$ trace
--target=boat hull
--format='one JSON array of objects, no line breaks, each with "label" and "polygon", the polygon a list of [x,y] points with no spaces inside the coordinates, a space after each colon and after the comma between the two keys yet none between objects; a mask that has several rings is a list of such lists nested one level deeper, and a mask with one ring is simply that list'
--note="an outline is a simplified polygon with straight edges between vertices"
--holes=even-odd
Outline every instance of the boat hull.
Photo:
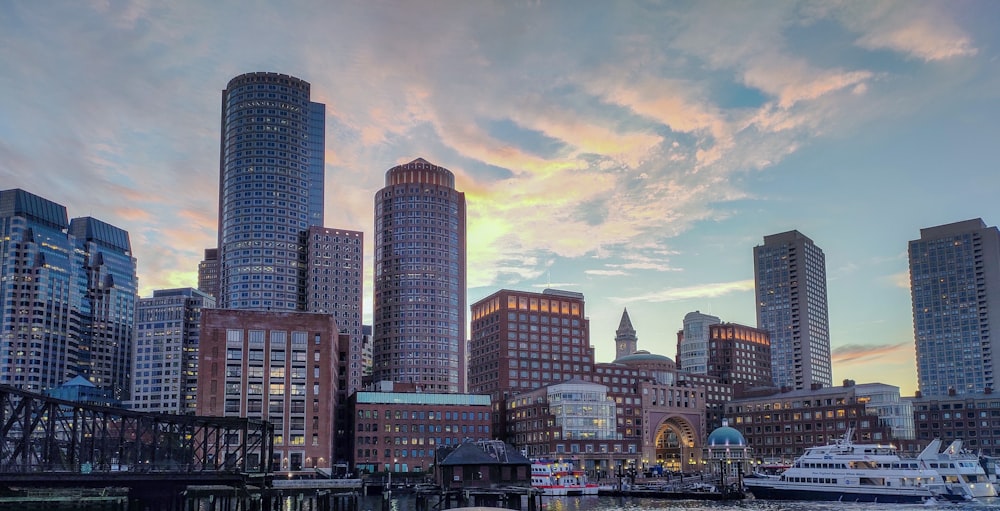
[{"label": "boat hull", "polygon": [[859,488],[855,491],[841,487],[792,486],[764,485],[756,485],[746,484],[747,489],[756,499],[777,500],[831,501],[878,503],[921,503],[932,497],[941,498],[928,491],[924,491],[881,488]]}]

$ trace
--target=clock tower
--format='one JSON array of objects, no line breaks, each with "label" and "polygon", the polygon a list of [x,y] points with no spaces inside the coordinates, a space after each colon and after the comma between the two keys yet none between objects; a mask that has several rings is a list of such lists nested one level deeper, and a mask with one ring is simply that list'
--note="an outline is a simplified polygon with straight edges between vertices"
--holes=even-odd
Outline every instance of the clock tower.
[{"label": "clock tower", "polygon": [[617,330],[615,339],[616,351],[616,359],[635,353],[637,350],[637,337],[636,332],[632,325],[629,315],[626,308],[623,313]]}]

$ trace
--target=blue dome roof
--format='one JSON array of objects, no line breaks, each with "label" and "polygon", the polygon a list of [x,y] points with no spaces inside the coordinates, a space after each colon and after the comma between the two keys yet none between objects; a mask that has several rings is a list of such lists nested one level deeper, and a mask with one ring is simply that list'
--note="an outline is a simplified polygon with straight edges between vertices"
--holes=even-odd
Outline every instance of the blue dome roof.
[{"label": "blue dome roof", "polygon": [[743,446],[747,445],[745,439],[741,433],[734,428],[727,426],[723,426],[716,429],[709,435],[707,443],[708,447],[723,446]]}]

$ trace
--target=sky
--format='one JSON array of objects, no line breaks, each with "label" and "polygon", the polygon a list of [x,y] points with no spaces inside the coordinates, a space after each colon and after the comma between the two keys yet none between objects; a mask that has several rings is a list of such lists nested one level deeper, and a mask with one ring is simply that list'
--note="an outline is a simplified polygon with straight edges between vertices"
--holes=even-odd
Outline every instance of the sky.
[{"label": "sky", "polygon": [[538,291],[547,287],[583,292],[598,362],[614,359],[614,332],[626,306],[643,349],[673,358],[684,314],[697,310],[736,323],[755,325],[752,249],[767,235],[797,229],[826,253],[834,380],[896,384],[906,396],[917,390],[906,248],[921,228],[978,217],[992,226],[1000,222],[1000,31],[1000,2],[990,1],[552,1],[422,0],[400,1],[9,1],[0,10],[0,189],[22,188],[68,207],[69,217],[92,216],[130,231],[143,297],[155,289],[197,286],[197,263],[216,241],[221,91],[230,79],[245,72],[270,71],[293,75],[312,83],[312,100],[326,104],[326,226],[366,232],[365,321],[371,318],[373,199],[390,167],[420,157],[451,170],[467,199],[469,304],[500,289]]}]

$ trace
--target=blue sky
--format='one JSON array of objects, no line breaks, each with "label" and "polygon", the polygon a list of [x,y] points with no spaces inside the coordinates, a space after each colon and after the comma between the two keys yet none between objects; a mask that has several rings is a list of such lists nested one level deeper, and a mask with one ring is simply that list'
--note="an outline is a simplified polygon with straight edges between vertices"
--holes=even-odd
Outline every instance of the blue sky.
[{"label": "blue sky", "polygon": [[[217,210],[220,91],[233,76],[250,71],[280,71],[312,82],[314,100],[327,104],[326,226],[362,230],[372,248],[373,196],[391,166],[420,157],[451,169],[468,200],[470,303],[501,288],[536,290],[549,286],[585,293],[598,360],[613,359],[612,339],[624,306],[628,308],[642,348],[673,357],[683,314],[697,309],[733,322],[755,324],[752,249],[765,235],[798,228],[826,252],[835,382],[845,378],[897,384],[906,395],[916,390],[906,248],[922,227],[981,217],[991,226],[1000,222],[998,155],[1000,100],[1000,3],[990,1],[636,2],[558,1],[180,2],[96,1],[8,2],[0,12],[0,182],[3,188],[21,187],[67,206],[71,216],[92,215],[130,231],[144,297],[158,288],[196,285],[196,268],[204,248],[214,246]],[[366,264],[366,319],[370,319],[371,255]]]}]

